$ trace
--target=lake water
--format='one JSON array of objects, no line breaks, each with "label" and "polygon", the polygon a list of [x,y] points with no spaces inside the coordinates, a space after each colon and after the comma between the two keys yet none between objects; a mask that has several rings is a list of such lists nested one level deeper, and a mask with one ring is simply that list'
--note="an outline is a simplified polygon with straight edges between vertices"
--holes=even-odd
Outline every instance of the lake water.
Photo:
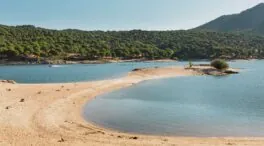
[{"label": "lake water", "polygon": [[162,67],[162,66],[181,65],[185,65],[189,62],[131,62],[129,63],[123,63],[101,64],[88,64],[66,65],[61,65],[54,67],[50,67],[47,65],[26,65],[4,66],[0,66],[0,79],[14,80],[19,83],[62,83],[69,82],[90,81],[115,78],[119,77],[124,76],[129,72],[135,68],[146,67],[153,67],[157,66]]},{"label": "lake water", "polygon": [[230,63],[232,67],[238,67],[243,69],[240,74],[221,77],[204,76],[188,77],[183,77],[155,80],[146,81],[130,87],[102,95],[94,99],[85,106],[83,114],[86,120],[107,128],[124,132],[159,135],[190,136],[207,136],[211,137],[218,136],[264,136],[264,61],[239,61]]}]

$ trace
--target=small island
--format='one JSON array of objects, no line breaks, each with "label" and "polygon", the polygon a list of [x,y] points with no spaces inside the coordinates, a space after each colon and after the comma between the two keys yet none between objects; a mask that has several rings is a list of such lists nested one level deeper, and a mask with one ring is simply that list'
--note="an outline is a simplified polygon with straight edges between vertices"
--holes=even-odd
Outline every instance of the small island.
[{"label": "small island", "polygon": [[[188,71],[193,71],[195,74],[200,75],[207,75],[218,76],[222,76],[232,74],[238,74],[239,72],[239,70],[237,69],[230,68],[229,64],[224,60],[220,59],[214,59],[216,60],[212,60],[210,64],[194,64],[190,61],[188,66],[183,68]],[[147,70],[151,70],[158,69],[158,67],[156,67],[152,69],[146,68],[136,68],[131,71],[133,72],[143,72]],[[160,69],[162,69],[161,67]]]},{"label": "small island", "polygon": [[193,65],[190,61],[189,66],[190,67],[186,67],[186,69],[193,70],[201,73],[202,74],[217,76],[220,76],[232,74],[237,74],[239,73],[238,69],[234,69],[229,67],[229,65],[225,60],[219,59],[215,59],[209,64],[203,64]]}]

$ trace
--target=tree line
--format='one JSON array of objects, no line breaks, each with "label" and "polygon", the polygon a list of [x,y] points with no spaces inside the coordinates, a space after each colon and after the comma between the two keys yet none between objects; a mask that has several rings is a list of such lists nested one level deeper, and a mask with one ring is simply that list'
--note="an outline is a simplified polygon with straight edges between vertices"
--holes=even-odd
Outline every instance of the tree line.
[{"label": "tree line", "polygon": [[133,59],[145,58],[146,59],[165,59],[169,58],[176,59],[212,59],[217,58],[236,59],[259,58],[264,58],[264,37],[262,36],[248,34],[216,32],[210,31],[199,31],[195,30],[181,31],[144,31],[140,30],[124,31],[84,31],[71,29],[63,30],[53,30],[35,27],[31,25],[15,26],[10,26],[0,25],[0,59],[8,58],[6,59],[18,58],[24,56],[35,56],[40,58],[61,59],[69,59],[92,60],[108,58]]}]

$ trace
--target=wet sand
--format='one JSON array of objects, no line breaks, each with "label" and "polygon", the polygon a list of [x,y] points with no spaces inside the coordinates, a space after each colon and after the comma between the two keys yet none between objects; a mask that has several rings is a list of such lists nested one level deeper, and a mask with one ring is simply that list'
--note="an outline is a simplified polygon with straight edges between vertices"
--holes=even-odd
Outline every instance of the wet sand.
[{"label": "wet sand", "polygon": [[128,134],[112,131],[87,123],[82,116],[82,110],[85,103],[99,95],[105,93],[133,85],[145,80],[183,76],[201,75],[202,73],[195,70],[188,70],[181,67],[168,67],[164,68],[142,69],[130,73],[125,77],[117,79],[90,82],[76,83],[44,84],[20,84],[4,83],[0,82],[0,145],[50,145],[101,145],[119,146],[130,145],[142,146],[145,145],[183,145],[192,146],[197,145],[210,146],[214,145],[218,146],[223,145],[256,145],[260,146],[264,145],[264,138],[206,138],[184,137],[172,137],[152,136]]}]

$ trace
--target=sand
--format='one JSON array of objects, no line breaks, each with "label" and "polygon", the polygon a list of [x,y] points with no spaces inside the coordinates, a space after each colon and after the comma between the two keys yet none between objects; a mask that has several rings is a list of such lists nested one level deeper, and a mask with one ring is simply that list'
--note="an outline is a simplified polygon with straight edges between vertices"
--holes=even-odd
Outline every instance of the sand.
[{"label": "sand", "polygon": [[182,67],[168,67],[162,68],[145,69],[129,73],[126,77],[116,79],[100,81],[78,83],[44,84],[20,84],[4,83],[0,82],[0,145],[15,145],[19,146],[26,145],[84,145],[88,146],[97,145],[118,146],[133,145],[137,146],[150,145],[163,145],[210,146],[214,145],[218,146],[223,145],[264,145],[264,138],[206,138],[184,137],[170,137],[154,136],[127,134],[113,131],[102,128],[86,122],[82,116],[82,110],[85,103],[99,95],[105,93],[122,88],[130,86],[145,80],[161,78],[183,76],[199,75],[202,74],[192,70],[187,70]]}]

